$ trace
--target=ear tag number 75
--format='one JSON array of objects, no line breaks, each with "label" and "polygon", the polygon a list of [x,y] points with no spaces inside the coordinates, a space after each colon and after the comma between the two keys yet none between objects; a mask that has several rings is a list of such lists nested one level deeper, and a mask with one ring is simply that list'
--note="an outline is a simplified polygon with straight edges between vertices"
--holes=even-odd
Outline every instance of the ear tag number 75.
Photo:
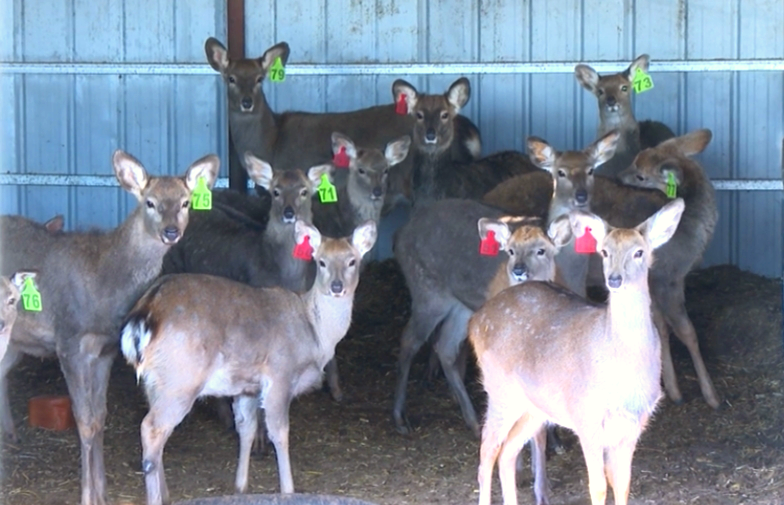
[{"label": "ear tag number 75", "polygon": [[196,187],[193,191],[192,196],[191,205],[194,210],[210,210],[212,207],[212,195],[211,190],[207,187],[205,178],[199,176]]}]

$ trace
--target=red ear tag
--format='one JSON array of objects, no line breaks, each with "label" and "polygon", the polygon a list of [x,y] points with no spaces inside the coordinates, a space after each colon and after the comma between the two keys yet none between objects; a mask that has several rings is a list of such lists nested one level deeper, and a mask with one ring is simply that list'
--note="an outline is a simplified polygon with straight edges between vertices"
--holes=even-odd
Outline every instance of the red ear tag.
[{"label": "red ear tag", "polygon": [[480,246],[479,251],[481,255],[493,256],[497,256],[499,252],[500,245],[495,238],[495,231],[488,231],[487,236],[480,241]]},{"label": "red ear tag", "polygon": [[312,259],[313,249],[309,242],[310,239],[309,235],[306,235],[301,243],[297,243],[294,248],[292,254],[293,257],[304,261],[309,261]]},{"label": "red ear tag", "polygon": [[575,244],[575,252],[582,254],[591,254],[596,252],[596,248],[597,242],[595,238],[590,234],[591,228],[586,226],[585,232],[583,236],[576,239]]},{"label": "red ear tag", "polygon": [[402,115],[406,115],[408,113],[406,100],[407,94],[401,94],[396,104],[395,109],[396,114]]},{"label": "red ear tag", "polygon": [[348,168],[350,163],[348,155],[346,154],[346,150],[345,146],[341,146],[338,153],[335,153],[332,161],[335,167],[340,168]]}]

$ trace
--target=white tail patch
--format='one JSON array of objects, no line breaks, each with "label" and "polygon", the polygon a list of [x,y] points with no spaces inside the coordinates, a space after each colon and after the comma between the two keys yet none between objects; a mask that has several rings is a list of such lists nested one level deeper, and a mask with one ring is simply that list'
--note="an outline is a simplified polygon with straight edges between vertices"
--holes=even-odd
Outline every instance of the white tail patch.
[{"label": "white tail patch", "polygon": [[121,331],[121,350],[127,361],[130,364],[136,368],[137,384],[141,377],[141,364],[143,360],[143,351],[149,344],[152,334],[146,323],[146,320],[137,315],[131,318],[124,326]]}]

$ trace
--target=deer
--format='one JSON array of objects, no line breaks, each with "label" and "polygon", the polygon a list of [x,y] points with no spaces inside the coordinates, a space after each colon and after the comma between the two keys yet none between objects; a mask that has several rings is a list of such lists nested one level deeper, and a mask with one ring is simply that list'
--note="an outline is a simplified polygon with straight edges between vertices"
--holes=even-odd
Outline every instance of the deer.
[{"label": "deer", "polygon": [[31,271],[18,271],[7,277],[0,275],[0,361],[5,354],[14,324],[17,318],[18,308],[18,303],[21,298],[21,292],[28,278],[32,280],[37,276],[37,272]]},{"label": "deer", "polygon": [[247,491],[250,449],[256,430],[258,407],[264,408],[267,428],[276,451],[281,493],[294,493],[289,450],[289,407],[292,399],[319,385],[324,366],[334,355],[335,347],[347,332],[351,321],[353,299],[359,279],[361,257],[372,248],[376,238],[376,224],[370,221],[358,227],[349,238],[334,239],[322,236],[315,227],[299,220],[295,224],[295,234],[300,245],[309,238],[313,259],[318,265],[316,278],[310,290],[302,294],[279,288],[256,288],[224,278],[199,274],[185,274],[161,277],[139,300],[127,316],[121,331],[122,353],[143,383],[150,407],[141,424],[142,456],[148,505],[170,503],[164,473],[162,454],[166,441],[200,396],[233,396],[235,421],[240,441],[239,460],[235,484],[238,493]]},{"label": "deer", "polygon": [[31,269],[39,272],[37,287],[41,298],[42,312],[20,312],[13,328],[7,351],[0,364],[0,403],[2,407],[2,425],[7,437],[16,438],[9,408],[6,375],[24,353],[41,357],[56,356],[59,360],[71,399],[81,445],[81,505],[104,505],[106,485],[103,455],[104,426],[106,414],[106,394],[111,366],[118,349],[117,331],[123,316],[159,273],[164,255],[182,236],[188,224],[192,193],[201,179],[208,188],[212,186],[218,174],[220,161],[216,155],[208,155],[194,162],[182,176],[152,177],[135,157],[118,149],[112,158],[115,175],[121,187],[133,195],[139,204],[120,226],[110,231],[66,232],[52,233],[40,224],[18,216],[6,216],[0,219],[0,233],[3,237],[0,253],[0,274]]},{"label": "deer", "polygon": [[[409,221],[398,232],[393,249],[411,293],[412,313],[402,333],[393,415],[397,431],[402,434],[411,433],[411,426],[405,413],[406,391],[410,369],[417,352],[426,341],[431,340],[450,387],[458,403],[467,426],[478,436],[479,422],[463,382],[464,360],[460,355],[467,333],[467,319],[490,297],[507,285],[535,279],[554,279],[554,256],[571,238],[568,223],[558,219],[549,224],[545,235],[542,221],[515,220],[500,210],[472,200],[445,199],[428,206],[416,207]],[[478,239],[486,237],[492,230],[500,250],[507,251],[508,261],[502,255],[486,256],[480,254]]]},{"label": "deer", "polygon": [[[504,505],[517,504],[515,460],[524,444],[533,437],[535,454],[542,453],[541,434],[547,424],[552,423],[573,430],[579,438],[588,472],[588,486],[592,505],[604,505],[609,481],[617,505],[627,505],[634,449],[661,397],[661,345],[652,318],[648,274],[656,251],[675,234],[685,206],[682,199],[675,199],[635,228],[612,228],[598,216],[577,209],[569,214],[573,235],[581,236],[588,227],[596,240],[596,251],[601,253],[609,296],[607,305],[598,305],[550,283],[531,282],[509,288],[487,302],[469,321],[469,339],[475,351],[488,401],[486,417],[482,430],[478,476],[480,505],[490,505],[493,467],[498,463]],[[548,503],[545,467],[541,458],[534,485],[537,505]]]},{"label": "deer", "polygon": [[640,150],[657,145],[661,142],[675,136],[672,130],[666,125],[658,121],[647,120],[638,122],[635,118],[631,102],[634,77],[637,71],[648,72],[649,56],[644,54],[637,57],[624,71],[609,75],[601,76],[589,65],[579,63],[575,68],[575,77],[579,84],[597,97],[600,120],[597,136],[601,136],[612,130],[618,130],[621,134],[615,156],[597,170],[600,174],[613,177],[629,166],[634,157]]},{"label": "deer", "polygon": [[686,207],[676,233],[656,254],[656,260],[648,278],[655,309],[655,320],[662,342],[663,374],[665,389],[670,399],[676,403],[682,403],[683,398],[678,386],[670,352],[669,337],[671,328],[679,340],[687,347],[694,365],[703,397],[708,404],[715,409],[719,408],[721,402],[702,358],[696,332],[685,308],[685,278],[688,272],[698,265],[712,237],[718,218],[718,213],[714,187],[702,166],[689,157],[703,152],[712,139],[711,130],[701,129],[663,142],[655,147],[646,149],[639,153],[629,168],[618,175],[619,179],[626,184],[649,189],[665,194],[669,182],[673,187],[673,192],[683,199]]},{"label": "deer", "polygon": [[[248,151],[282,169],[316,165],[332,157],[328,140],[332,132],[340,131],[362,146],[379,147],[403,135],[412,133],[413,121],[410,115],[396,113],[396,104],[380,105],[348,112],[334,113],[311,113],[291,111],[276,113],[269,106],[261,84],[277,60],[286,65],[291,50],[286,42],[280,42],[269,48],[258,58],[230,59],[226,49],[217,39],[210,37],[205,42],[205,51],[208,62],[213,69],[220,73],[226,85],[228,99],[230,136],[237,154]],[[460,116],[457,120],[460,139],[450,151],[456,160],[463,161],[479,157],[481,150],[481,140],[478,128],[466,116]],[[409,156],[391,176],[385,206],[388,211],[402,198],[409,198],[411,162]],[[244,170],[230,174],[230,187],[242,189],[247,182]]]},{"label": "deer", "polygon": [[464,77],[460,77],[442,94],[420,94],[414,86],[402,79],[395,80],[393,87],[396,103],[403,101],[410,115],[415,118],[412,134],[412,203],[421,205],[444,198],[465,198],[478,199],[501,182],[516,175],[538,170],[524,153],[513,151],[504,151],[480,159],[458,160],[451,154],[456,143],[460,144],[461,138],[455,133],[459,131],[459,111],[466,105],[471,96],[470,82]]}]

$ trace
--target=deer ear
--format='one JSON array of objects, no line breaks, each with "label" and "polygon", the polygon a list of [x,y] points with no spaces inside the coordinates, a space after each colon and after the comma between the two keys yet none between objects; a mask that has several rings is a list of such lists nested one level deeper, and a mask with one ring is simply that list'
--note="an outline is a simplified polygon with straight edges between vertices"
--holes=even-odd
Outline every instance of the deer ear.
[{"label": "deer ear", "polygon": [[289,57],[290,51],[289,45],[285,42],[281,42],[266,50],[260,60],[261,65],[265,72],[273,65],[279,56],[284,67],[286,65]]},{"label": "deer ear", "polygon": [[244,161],[247,173],[251,179],[255,184],[264,188],[270,190],[274,173],[270,164],[258,158],[249,151],[244,153]]},{"label": "deer ear", "polygon": [[601,218],[591,213],[580,211],[570,211],[569,218],[572,234],[576,237],[581,237],[585,235],[586,229],[590,228],[590,232],[596,241],[597,253],[607,233],[607,225]]},{"label": "deer ear", "polygon": [[322,164],[310,168],[306,174],[312,185],[312,194],[318,193],[318,187],[321,182],[322,175],[326,174],[330,182],[334,183],[333,178],[335,167],[331,164]]},{"label": "deer ear", "polygon": [[338,132],[333,132],[331,137],[332,147],[333,154],[338,154],[341,147],[345,148],[345,153],[349,158],[353,160],[357,158],[357,151],[354,143],[349,137]]},{"label": "deer ear", "polygon": [[649,63],[650,59],[648,54],[642,54],[635,59],[625,71],[626,77],[632,80],[638,68],[639,69],[647,73],[649,67]]},{"label": "deer ear", "polygon": [[112,160],[116,176],[122,188],[131,193],[141,202],[142,193],[149,183],[149,176],[140,162],[133,156],[121,150],[114,151]]},{"label": "deer ear", "polygon": [[646,239],[654,250],[668,242],[677,230],[682,215],[685,208],[685,204],[682,198],[677,198],[668,203],[636,228]]},{"label": "deer ear", "polygon": [[698,129],[681,136],[666,140],[659,146],[673,146],[683,154],[687,156],[692,156],[701,153],[708,145],[712,139],[712,132],[708,129]]},{"label": "deer ear", "polygon": [[394,103],[398,103],[401,95],[405,94],[405,99],[407,106],[408,114],[414,115],[414,109],[416,106],[418,98],[418,93],[415,87],[403,79],[398,79],[393,83],[392,90]]},{"label": "deer ear", "polygon": [[487,237],[489,231],[493,231],[496,241],[498,242],[501,249],[505,249],[511,236],[511,232],[508,225],[504,222],[498,220],[487,218],[480,218],[477,223],[478,230],[480,239],[483,240]]},{"label": "deer ear", "polygon": [[558,154],[556,150],[552,147],[544,140],[534,136],[532,136],[527,138],[527,147],[530,160],[538,167],[550,171],[554,165]]},{"label": "deer ear", "polygon": [[44,225],[47,231],[51,233],[56,233],[62,231],[64,227],[64,217],[62,214],[58,214],[46,221]]},{"label": "deer ear", "polygon": [[597,167],[611,159],[615,154],[618,142],[621,134],[616,130],[612,130],[602,137],[598,139],[586,148],[585,152],[590,156],[593,161],[593,166]]},{"label": "deer ear", "polygon": [[322,235],[317,228],[303,220],[299,219],[295,222],[294,230],[295,236],[295,242],[300,245],[304,240],[305,236],[309,237],[309,243],[312,248],[314,257],[320,246],[322,241]]},{"label": "deer ear", "polygon": [[469,100],[471,94],[470,83],[468,79],[462,76],[451,85],[446,94],[447,99],[454,108],[457,114],[466,104]]},{"label": "deer ear", "polygon": [[207,187],[212,188],[218,176],[220,165],[220,160],[215,154],[210,154],[195,161],[187,170],[184,176],[187,187],[192,191],[196,188],[199,178],[204,177]]},{"label": "deer ear", "polygon": [[205,43],[205,51],[208,62],[213,69],[221,73],[225,71],[228,66],[230,61],[228,56],[228,52],[221,42],[211,36]]},{"label": "deer ear", "polygon": [[582,86],[593,94],[597,93],[600,76],[592,67],[584,64],[579,64],[575,66],[575,78]]},{"label": "deer ear", "polygon": [[36,271],[18,271],[12,275],[9,279],[12,284],[19,290],[21,291],[26,280],[26,279],[30,278],[34,279],[38,276]]},{"label": "deer ear", "polygon": [[388,143],[385,150],[385,157],[390,167],[398,164],[404,160],[408,154],[411,142],[411,137],[408,135],[404,135],[398,139]]},{"label": "deer ear", "polygon": [[572,230],[568,215],[563,215],[553,221],[549,226],[547,230],[547,234],[557,249],[559,249],[568,244],[572,237]]},{"label": "deer ear", "polygon": [[361,256],[364,256],[367,252],[371,250],[375,243],[377,236],[377,228],[376,224],[373,220],[369,220],[364,223],[355,229],[352,235],[351,240],[352,245],[357,249]]}]

